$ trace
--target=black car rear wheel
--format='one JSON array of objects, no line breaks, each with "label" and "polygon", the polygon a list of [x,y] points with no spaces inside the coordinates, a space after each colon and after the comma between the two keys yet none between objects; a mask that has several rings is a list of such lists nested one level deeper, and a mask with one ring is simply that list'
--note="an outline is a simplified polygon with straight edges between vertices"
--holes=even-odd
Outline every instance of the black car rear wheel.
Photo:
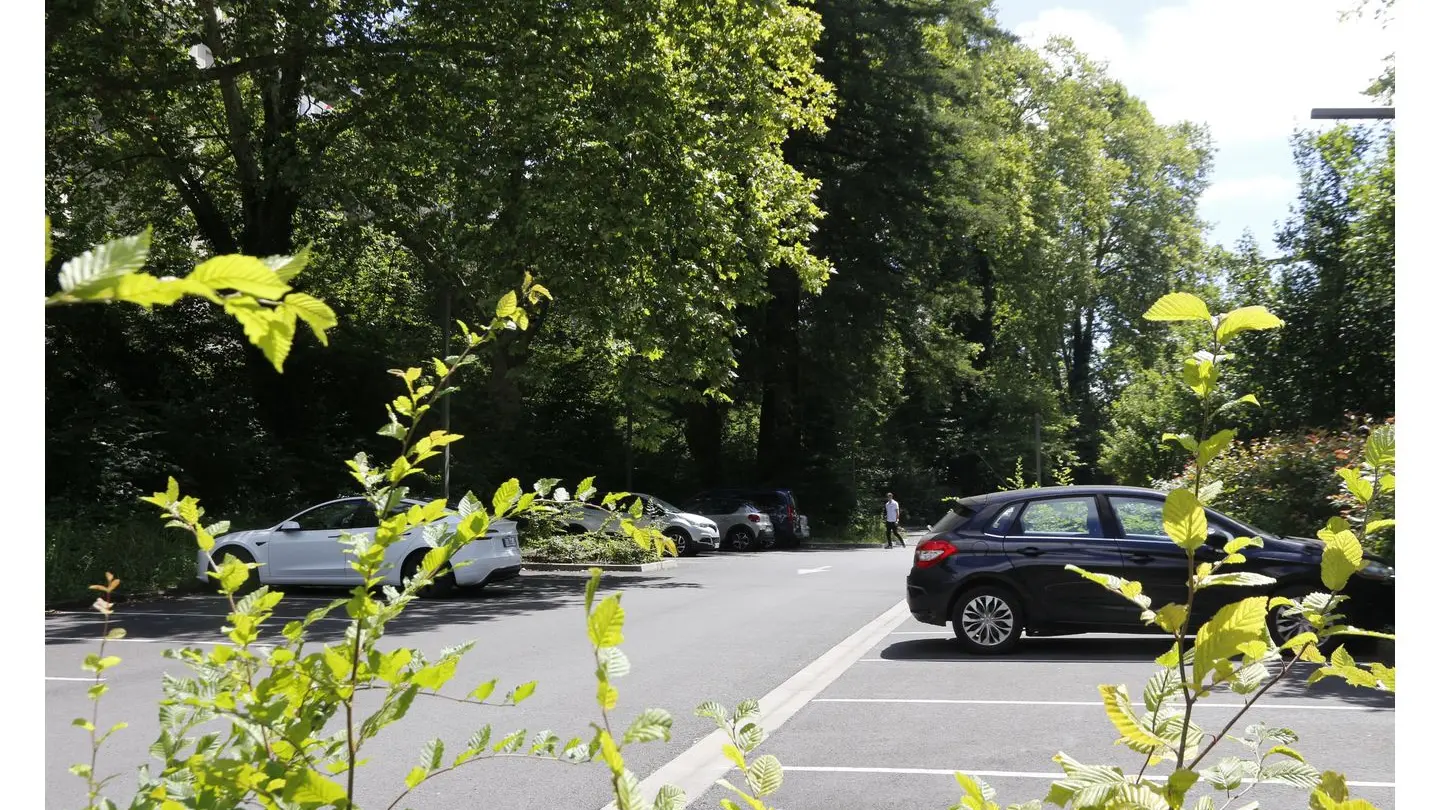
[{"label": "black car rear wheel", "polygon": [[750,550],[754,544],[754,538],[747,528],[738,526],[731,529],[727,536],[727,544],[733,550],[742,552]]},{"label": "black car rear wheel", "polygon": [[957,600],[952,616],[953,629],[959,642],[967,651],[980,654],[1000,654],[1013,649],[1023,634],[1023,612],[1018,599],[1009,590],[991,586],[983,586],[966,592]]},{"label": "black car rear wheel", "polygon": [[[1303,632],[1314,632],[1314,627],[1301,616],[1291,614],[1287,606],[1278,606],[1267,613],[1267,628],[1274,644],[1281,645]],[[1301,602],[1309,593],[1322,591],[1322,588],[1289,588],[1276,595],[1288,598],[1297,603]],[[1336,645],[1333,637],[1324,640],[1317,646],[1321,652],[1327,652]],[[1344,613],[1343,605],[1338,609]]]}]

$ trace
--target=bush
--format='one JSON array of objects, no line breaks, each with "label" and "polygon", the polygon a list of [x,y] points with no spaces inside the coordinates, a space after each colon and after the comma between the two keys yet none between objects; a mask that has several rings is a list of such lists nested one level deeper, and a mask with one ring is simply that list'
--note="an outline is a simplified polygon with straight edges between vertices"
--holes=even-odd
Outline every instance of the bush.
[{"label": "bush", "polygon": [[[1211,506],[1262,529],[1284,536],[1314,536],[1316,529],[1337,513],[1348,516],[1356,505],[1348,495],[1336,495],[1336,469],[1360,459],[1366,438],[1378,421],[1354,416],[1342,429],[1283,433],[1242,444],[1211,462],[1207,472],[1208,480],[1222,482]],[[1391,532],[1381,532],[1367,538],[1367,549],[1388,559],[1392,552]],[[1178,479],[1154,483],[1158,489],[1172,489],[1193,479],[1193,462]]]},{"label": "bush", "polygon": [[589,532],[582,534],[565,534],[533,539],[522,548],[525,560],[533,562],[562,563],[616,564],[630,565],[658,561],[661,555],[654,549],[642,548],[626,536],[597,532]]},{"label": "bush", "polygon": [[45,534],[45,598],[47,605],[76,601],[94,601],[89,585],[103,580],[107,570],[124,582],[129,595],[152,593],[171,589],[194,578],[196,554],[193,544],[149,518],[132,515],[118,519],[109,515],[65,514],[63,506],[52,504],[47,507]]}]

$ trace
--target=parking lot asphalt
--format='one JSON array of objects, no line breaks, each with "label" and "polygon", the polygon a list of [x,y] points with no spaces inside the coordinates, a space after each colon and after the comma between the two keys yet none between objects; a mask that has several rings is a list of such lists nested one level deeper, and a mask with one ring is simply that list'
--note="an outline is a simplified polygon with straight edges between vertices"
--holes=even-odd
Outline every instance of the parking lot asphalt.
[{"label": "parking lot asphalt", "polygon": [[[1095,685],[1124,682],[1138,696],[1165,644],[1148,638],[1098,635],[1027,639],[1010,655],[981,659],[961,652],[948,629],[919,624],[902,604],[911,549],[866,549],[704,555],[663,572],[606,575],[601,593],[620,590],[627,617],[624,644],[633,672],[619,681],[621,724],[648,706],[666,707],[676,716],[672,741],[627,748],[627,763],[650,787],[667,780],[685,786],[693,807],[717,808],[723,791],[710,785],[728,770],[709,722],[691,715],[700,702],[760,699],[769,736],[757,753],[774,753],[785,766],[785,783],[772,802],[782,808],[947,808],[959,800],[953,770],[978,774],[998,790],[1002,804],[1043,796],[1060,769],[1050,758],[1060,749],[1082,761],[1139,767],[1138,756],[1116,745]],[[408,718],[375,739],[357,784],[362,807],[389,805],[427,739],[438,736],[454,747],[485,722],[500,731],[552,729],[563,738],[587,735],[594,708],[593,662],[584,633],[582,575],[546,573],[443,601],[418,603],[393,625],[384,646],[404,644],[432,651],[473,638],[478,646],[461,664],[452,692],[498,676],[503,688],[538,679],[536,695],[517,709],[482,709],[438,701],[417,701]],[[109,649],[124,660],[110,675],[99,725],[128,721],[100,757],[99,774],[122,773],[110,793],[124,800],[157,732],[156,708],[162,673],[180,671],[163,649],[219,641],[225,606],[216,596],[192,596],[125,605],[117,620],[129,637]],[[1297,747],[1318,767],[1345,771],[1355,794],[1388,808],[1394,805],[1394,697],[1345,687],[1334,680],[1307,690],[1301,674],[1267,692],[1246,721],[1289,727],[1301,735]],[[405,802],[412,807],[602,808],[610,799],[604,766],[506,760],[479,764],[429,783]],[[88,756],[84,735],[69,720],[90,714],[81,662],[99,628],[92,614],[46,614],[46,807],[82,806],[84,784],[65,769]],[[1305,807],[1301,790],[1261,785],[1247,795],[1269,808]],[[298,589],[287,596],[279,615],[295,618],[337,594]],[[1218,730],[1241,698],[1217,694],[1197,717],[1202,728]],[[316,627],[318,638],[338,637],[344,623],[335,620]]]}]

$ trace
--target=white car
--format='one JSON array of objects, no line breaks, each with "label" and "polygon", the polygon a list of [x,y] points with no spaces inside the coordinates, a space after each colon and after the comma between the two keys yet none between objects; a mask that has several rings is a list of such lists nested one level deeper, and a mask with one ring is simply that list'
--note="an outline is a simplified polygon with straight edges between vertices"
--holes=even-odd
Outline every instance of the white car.
[{"label": "white car", "polygon": [[[361,577],[350,565],[352,558],[339,540],[342,532],[356,534],[374,530],[377,524],[373,506],[362,498],[344,498],[316,505],[268,529],[232,532],[218,537],[211,554],[217,563],[230,554],[246,562],[260,563],[247,587],[266,585],[359,585]],[[522,566],[516,524],[509,520],[492,521],[486,535],[463,546],[451,560],[458,564],[421,593],[426,596],[440,596],[459,586],[477,587],[518,576]],[[415,574],[430,548],[421,527],[412,530],[387,550],[383,582],[398,587]],[[197,579],[214,582],[208,575],[209,561],[203,551],[197,554]],[[451,514],[442,519],[453,527],[459,522],[459,515]],[[404,507],[424,503],[405,499]]]},{"label": "white car", "polygon": [[684,556],[693,556],[703,549],[715,550],[720,546],[720,538],[717,523],[704,516],[683,512],[676,507],[656,497],[634,492],[616,504],[614,512],[592,504],[575,502],[567,505],[563,516],[570,531],[604,531],[619,533],[620,512],[627,512],[636,497],[642,501],[642,514],[636,525],[659,530],[675,543],[677,554]]}]

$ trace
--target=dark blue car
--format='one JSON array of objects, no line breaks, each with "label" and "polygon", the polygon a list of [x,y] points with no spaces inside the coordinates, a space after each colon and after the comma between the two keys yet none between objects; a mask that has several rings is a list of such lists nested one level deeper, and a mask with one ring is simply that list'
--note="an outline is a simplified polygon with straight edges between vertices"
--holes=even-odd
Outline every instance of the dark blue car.
[{"label": "dark blue car", "polygon": [[[961,644],[974,653],[1002,653],[1012,648],[1025,632],[1035,636],[1097,632],[1146,633],[1159,631],[1142,623],[1137,606],[1066,569],[1067,564],[1140,582],[1155,607],[1186,601],[1188,572],[1185,552],[1164,533],[1161,515],[1166,494],[1149,489],[1109,486],[1071,486],[1008,491],[962,499],[917,545],[907,584],[908,605],[917,621],[943,626],[950,622]],[[1244,535],[1262,538],[1264,547],[1245,548],[1246,564],[1226,566],[1225,571],[1252,571],[1275,579],[1267,595],[1297,598],[1323,589],[1319,568],[1323,544],[1318,540],[1274,535],[1208,509],[1210,541],[1197,551],[1197,562],[1221,559],[1225,542]],[[1394,624],[1394,569],[1367,554],[1367,564],[1346,586],[1347,601],[1338,608],[1349,624],[1382,631]],[[1257,588],[1215,587],[1199,591],[1190,626],[1194,630],[1224,604],[1261,592]],[[1285,616],[1278,609],[1269,616],[1271,634],[1280,642],[1306,629],[1302,618]]]}]

